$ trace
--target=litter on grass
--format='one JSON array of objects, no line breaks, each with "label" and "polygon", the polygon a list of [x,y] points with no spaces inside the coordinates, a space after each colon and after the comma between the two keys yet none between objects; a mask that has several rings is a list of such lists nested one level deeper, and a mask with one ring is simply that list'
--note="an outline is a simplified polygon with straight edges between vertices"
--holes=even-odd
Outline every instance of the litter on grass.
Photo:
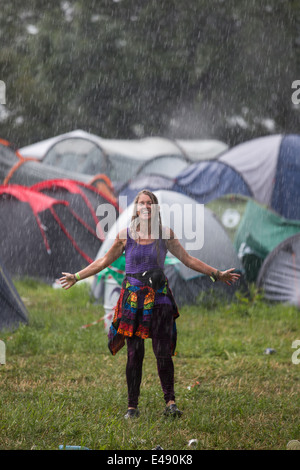
[{"label": "litter on grass", "polygon": [[276,350],[272,348],[266,348],[264,352],[264,354],[267,354],[268,355],[276,353]]},{"label": "litter on grass", "polygon": [[91,450],[88,448],[83,446],[69,445],[59,445],[59,450]]},{"label": "litter on grass", "polygon": [[198,440],[196,439],[192,439],[188,442],[188,446],[191,447],[193,447],[197,445],[198,444]]},{"label": "litter on grass", "polygon": [[288,442],[287,446],[287,450],[300,450],[300,441],[298,440],[292,440]]}]

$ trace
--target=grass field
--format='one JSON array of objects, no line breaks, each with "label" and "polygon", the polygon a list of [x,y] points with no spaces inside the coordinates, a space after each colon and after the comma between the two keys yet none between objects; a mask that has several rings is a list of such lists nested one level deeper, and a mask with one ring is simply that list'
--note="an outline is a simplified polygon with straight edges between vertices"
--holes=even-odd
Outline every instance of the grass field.
[{"label": "grass field", "polygon": [[[6,344],[6,364],[0,367],[0,450],[57,450],[60,444],[82,445],[95,450],[147,450],[159,445],[166,450],[187,450],[190,439],[198,439],[194,449],[229,449],[276,450],[285,449],[290,440],[300,438],[299,425],[299,393],[300,365],[292,362],[292,343],[300,338],[299,310],[291,306],[267,304],[253,291],[250,299],[240,298],[228,305],[210,299],[208,304],[203,297],[199,305],[183,307],[177,323],[178,333],[177,354],[174,358],[177,402],[185,414],[176,421],[163,417],[164,404],[151,345],[151,340],[147,340],[140,403],[141,418],[129,422],[123,419],[127,403],[125,376],[126,353],[125,348],[112,358],[107,348],[107,339],[102,322],[84,329],[80,327],[103,317],[103,307],[95,304],[87,285],[79,283],[68,292],[28,280],[15,282],[29,312],[29,325],[19,327],[15,332],[1,332],[0,337]],[[276,353],[267,355],[263,352],[269,347],[275,349]]]}]

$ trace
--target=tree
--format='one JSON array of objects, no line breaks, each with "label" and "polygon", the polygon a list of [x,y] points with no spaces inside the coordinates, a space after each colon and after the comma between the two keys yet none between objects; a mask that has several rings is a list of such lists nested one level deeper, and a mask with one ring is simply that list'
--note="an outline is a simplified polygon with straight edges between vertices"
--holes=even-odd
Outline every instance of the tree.
[{"label": "tree", "polygon": [[161,135],[180,138],[219,138],[232,145],[249,138],[274,132],[297,132],[299,124],[299,112],[291,102],[291,84],[297,78],[299,50],[295,45],[299,23],[299,5],[293,1],[269,0],[267,5],[261,0],[242,1],[238,0],[175,0],[139,0],[105,1],[86,0],[51,2],[44,0],[15,0],[4,5],[0,17],[0,77],[7,85],[7,109],[10,114],[0,121],[1,137],[10,140],[20,146],[78,128],[109,138],[129,138],[146,135]]}]

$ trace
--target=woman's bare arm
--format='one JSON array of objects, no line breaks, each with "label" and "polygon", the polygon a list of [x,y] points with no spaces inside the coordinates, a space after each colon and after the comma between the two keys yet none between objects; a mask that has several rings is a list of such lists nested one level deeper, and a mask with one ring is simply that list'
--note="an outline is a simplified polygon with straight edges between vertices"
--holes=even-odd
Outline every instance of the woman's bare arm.
[{"label": "woman's bare arm", "polygon": [[[96,274],[100,272],[104,269],[109,266],[120,257],[124,250],[126,243],[126,235],[122,230],[117,236],[112,246],[108,251],[103,257],[96,260],[83,269],[77,272],[81,280],[85,279]],[[64,289],[68,289],[73,286],[76,282],[75,274],[64,272],[63,271],[63,275],[60,279],[61,284]]]},{"label": "woman's bare arm", "polygon": [[184,264],[188,267],[192,269],[205,275],[213,276],[219,280],[231,285],[231,282],[234,282],[238,280],[240,276],[239,274],[233,272],[236,268],[231,268],[225,271],[220,271],[215,268],[192,256],[188,253],[180,243],[178,239],[175,236],[171,229],[170,231],[171,235],[169,240],[166,241],[168,250]]}]

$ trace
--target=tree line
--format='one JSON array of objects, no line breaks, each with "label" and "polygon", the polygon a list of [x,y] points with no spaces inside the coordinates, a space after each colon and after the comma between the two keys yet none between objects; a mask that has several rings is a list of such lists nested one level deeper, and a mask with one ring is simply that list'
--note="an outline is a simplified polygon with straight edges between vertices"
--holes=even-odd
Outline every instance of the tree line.
[{"label": "tree line", "polygon": [[299,128],[300,105],[292,104],[292,82],[299,78],[300,18],[299,1],[291,0],[188,0],[101,0],[52,1],[46,0],[14,0],[2,6],[0,14],[0,79],[6,84],[6,104],[0,106],[0,136],[20,146],[79,128],[107,138],[134,138],[153,135],[181,138],[217,138],[232,145],[260,135],[297,132]]}]

